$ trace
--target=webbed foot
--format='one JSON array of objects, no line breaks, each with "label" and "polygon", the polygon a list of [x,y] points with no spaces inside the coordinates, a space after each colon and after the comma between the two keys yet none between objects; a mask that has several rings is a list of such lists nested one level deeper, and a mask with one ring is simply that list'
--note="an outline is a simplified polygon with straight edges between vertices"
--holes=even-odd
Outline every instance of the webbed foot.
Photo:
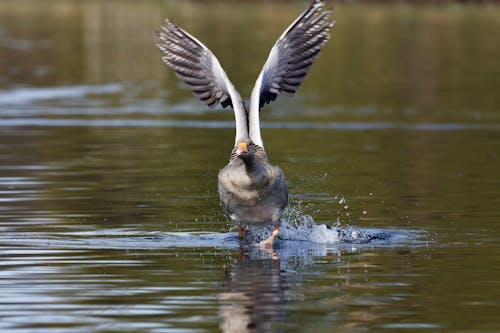
[{"label": "webbed foot", "polygon": [[279,227],[275,227],[273,231],[271,236],[265,240],[261,241],[260,244],[266,248],[272,248],[274,240],[279,234]]}]

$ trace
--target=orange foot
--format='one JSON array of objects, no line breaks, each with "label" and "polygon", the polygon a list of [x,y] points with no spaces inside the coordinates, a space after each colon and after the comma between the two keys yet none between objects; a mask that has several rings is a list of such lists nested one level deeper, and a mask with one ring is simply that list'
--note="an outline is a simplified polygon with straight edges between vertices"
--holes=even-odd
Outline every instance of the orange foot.
[{"label": "orange foot", "polygon": [[240,239],[240,240],[244,240],[246,235],[246,231],[244,227],[242,225],[238,225],[238,235]]},{"label": "orange foot", "polygon": [[275,238],[279,235],[279,227],[275,227],[273,231],[271,236],[269,238],[265,240],[260,242],[260,244],[264,246],[266,248],[272,248],[273,242]]}]

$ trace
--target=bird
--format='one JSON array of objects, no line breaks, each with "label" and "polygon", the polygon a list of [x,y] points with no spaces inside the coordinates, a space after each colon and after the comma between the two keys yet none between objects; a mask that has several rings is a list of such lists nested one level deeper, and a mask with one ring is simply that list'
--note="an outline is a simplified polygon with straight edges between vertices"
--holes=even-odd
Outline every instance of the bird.
[{"label": "bird", "polygon": [[331,18],[332,9],[325,9],[325,2],[321,0],[314,0],[287,28],[274,44],[252,90],[249,110],[212,51],[196,38],[167,18],[157,33],[158,40],[157,46],[163,52],[162,61],[172,69],[180,80],[184,81],[201,102],[211,108],[219,104],[224,108],[233,107],[236,126],[235,140],[228,164],[218,172],[218,189],[220,201],[226,217],[238,225],[240,237],[244,237],[246,225],[272,225],[272,235],[261,243],[267,247],[272,246],[274,239],[279,236],[279,228],[283,212],[288,204],[289,197],[287,180],[282,170],[270,163],[264,147],[260,129],[260,110],[266,105],[276,100],[279,94],[294,95],[330,37],[332,28],[335,23]]}]

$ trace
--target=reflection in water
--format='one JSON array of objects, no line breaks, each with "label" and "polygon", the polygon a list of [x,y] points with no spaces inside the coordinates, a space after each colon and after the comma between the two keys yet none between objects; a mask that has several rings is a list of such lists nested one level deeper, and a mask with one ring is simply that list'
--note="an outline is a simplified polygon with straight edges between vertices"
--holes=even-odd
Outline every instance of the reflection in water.
[{"label": "reflection in water", "polygon": [[[54,332],[54,325],[72,325],[57,332],[107,332],[111,326],[114,330],[139,330],[145,332],[195,330],[202,324],[211,323],[225,332],[275,332],[301,329],[303,318],[305,327],[314,329],[316,322],[330,312],[338,313],[338,317],[327,319],[333,325],[343,325],[347,328],[360,327],[381,317],[378,313],[390,308],[396,300],[404,298],[404,285],[397,279],[391,284],[379,284],[373,281],[381,267],[377,262],[381,258],[371,251],[341,250],[341,246],[298,241],[279,242],[273,250],[244,245],[238,250],[217,250],[214,244],[227,241],[234,242],[236,237],[229,239],[212,237],[212,247],[200,248],[187,247],[198,242],[202,237],[185,242],[183,249],[169,248],[170,237],[162,240],[164,248],[151,251],[151,244],[160,240],[145,237],[135,249],[136,241],[119,238],[111,239],[112,231],[103,234],[109,239],[105,242],[97,241],[86,249],[82,241],[79,246],[73,246],[77,236],[93,238],[92,233],[68,233],[66,243],[49,238],[35,242],[26,239],[24,244],[13,241],[9,251],[0,252],[3,269],[0,275],[2,298],[0,309],[3,316],[0,329],[12,330],[21,329],[26,317],[36,315],[31,324],[42,332]],[[115,236],[133,234],[124,230],[114,230]],[[407,276],[405,281],[410,281],[416,277]],[[178,235],[181,239],[194,236]],[[307,317],[302,316],[301,311],[307,312]],[[0,243],[9,244],[7,238]]]},{"label": "reflection in water", "polygon": [[255,247],[241,248],[239,257],[224,274],[224,280],[221,287],[223,291],[218,294],[218,298],[220,305],[219,314],[221,318],[220,328],[224,332],[261,332],[269,330],[274,323],[284,323],[286,319],[286,313],[285,306],[286,302],[284,294],[286,290],[286,276],[281,269],[280,260],[273,250],[265,250]]},{"label": "reflection in water", "polygon": [[[401,294],[397,297],[390,294],[380,285],[366,281],[362,272],[369,270],[378,270],[382,268],[376,263],[378,255],[372,252],[361,253],[354,247],[348,248],[343,244],[330,245],[299,241],[279,242],[274,249],[266,249],[256,246],[242,246],[237,257],[224,272],[224,277],[217,298],[219,303],[220,329],[224,332],[281,332],[298,326],[289,324],[293,307],[288,303],[304,298],[302,289],[306,280],[313,287],[319,277],[332,280],[329,284],[315,286],[318,290],[312,292],[314,296],[302,305],[305,312],[309,310],[323,316],[327,313],[339,313],[331,319],[331,324],[339,328],[354,330],[360,329],[384,317],[368,307],[382,308],[389,307],[398,298],[405,297]],[[325,267],[321,265],[321,258],[329,258],[329,261],[337,262],[337,268],[329,272],[325,272]],[[401,290],[404,284],[394,283],[385,286]],[[326,295],[322,290],[329,290]],[[337,261],[331,259],[338,257]]]},{"label": "reflection in water", "polygon": [[219,303],[219,314],[221,318],[220,329],[225,332],[252,332],[285,331],[289,309],[287,292],[290,287],[289,279],[293,279],[292,283],[300,280],[304,272],[320,273],[313,265],[317,257],[323,257],[332,252],[338,252],[341,244],[331,245],[300,241],[287,241],[276,243],[273,249],[267,249],[260,246],[244,244],[241,246],[237,257],[224,272],[224,278],[221,284],[221,291],[217,296]]}]

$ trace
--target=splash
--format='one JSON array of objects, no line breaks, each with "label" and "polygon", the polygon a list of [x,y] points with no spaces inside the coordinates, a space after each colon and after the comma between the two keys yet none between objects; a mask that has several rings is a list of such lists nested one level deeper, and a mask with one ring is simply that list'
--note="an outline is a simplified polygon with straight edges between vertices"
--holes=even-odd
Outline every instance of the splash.
[{"label": "splash", "polygon": [[[377,241],[382,242],[391,240],[391,233],[379,230],[373,230],[349,226],[343,228],[338,220],[335,225],[317,224],[311,215],[304,214],[300,204],[293,208],[288,208],[285,212],[280,227],[280,231],[279,240],[286,241],[302,241],[325,244],[338,244],[342,243],[355,244],[365,244]],[[258,242],[270,237],[272,230],[272,225],[267,226],[247,226],[247,242]]]}]

